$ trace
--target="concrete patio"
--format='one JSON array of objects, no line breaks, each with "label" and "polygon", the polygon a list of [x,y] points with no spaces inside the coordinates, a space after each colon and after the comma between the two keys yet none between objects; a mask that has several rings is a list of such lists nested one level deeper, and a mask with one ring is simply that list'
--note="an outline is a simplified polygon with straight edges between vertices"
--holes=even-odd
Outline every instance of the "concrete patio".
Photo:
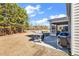
[{"label": "concrete patio", "polygon": [[[33,42],[33,43],[43,46],[54,49],[58,51],[63,52],[67,55],[68,53],[68,49],[66,48],[64,48],[57,44],[57,38],[54,36],[48,36],[46,37],[45,37],[43,42]],[[61,54],[61,53],[60,52],[60,54]]]},{"label": "concrete patio", "polygon": [[53,47],[54,48],[59,49],[57,50],[61,50],[68,53],[68,49],[66,48],[61,47],[58,43],[57,45],[57,39],[59,39],[55,36],[54,36],[48,35],[50,36],[45,37],[43,42],[46,44],[47,44]]},{"label": "concrete patio", "polygon": [[37,42],[36,39],[32,39],[36,36],[33,35],[35,33],[32,33],[32,35],[30,35],[27,36],[32,38],[30,39],[32,40],[28,40],[30,41],[35,44],[36,44],[50,48],[55,49],[59,51],[64,52],[67,54],[68,54],[68,49],[66,48],[64,48],[57,44],[57,37],[56,36],[52,36],[48,33],[44,33],[44,37],[43,41],[40,42],[39,39]]}]

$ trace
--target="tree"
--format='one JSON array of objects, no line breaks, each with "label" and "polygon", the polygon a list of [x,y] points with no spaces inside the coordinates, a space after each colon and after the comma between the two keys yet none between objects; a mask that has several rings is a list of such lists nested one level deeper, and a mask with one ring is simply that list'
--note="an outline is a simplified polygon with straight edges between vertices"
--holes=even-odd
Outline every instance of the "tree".
[{"label": "tree", "polygon": [[28,14],[27,14],[25,9],[18,6],[15,2],[15,4],[6,3],[8,4],[2,3],[0,5],[0,23],[9,24],[11,26],[8,28],[12,29],[15,28],[15,30],[19,29],[17,30],[21,29],[24,30],[26,28],[28,27],[24,27],[29,25],[28,20]]}]

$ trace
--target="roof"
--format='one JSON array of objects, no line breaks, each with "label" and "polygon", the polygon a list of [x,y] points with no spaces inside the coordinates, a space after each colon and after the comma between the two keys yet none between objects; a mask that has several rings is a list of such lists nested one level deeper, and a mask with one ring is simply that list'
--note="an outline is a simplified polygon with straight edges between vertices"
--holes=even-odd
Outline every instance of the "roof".
[{"label": "roof", "polygon": [[69,21],[67,17],[63,17],[61,18],[57,18],[49,20],[50,23],[57,24],[63,23],[64,24],[69,22],[67,21]]}]

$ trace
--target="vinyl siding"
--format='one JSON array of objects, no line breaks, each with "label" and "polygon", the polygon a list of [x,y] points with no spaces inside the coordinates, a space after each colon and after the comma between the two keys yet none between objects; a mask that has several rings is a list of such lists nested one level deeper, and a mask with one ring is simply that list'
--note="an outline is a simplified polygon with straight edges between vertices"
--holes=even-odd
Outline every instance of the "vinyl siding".
[{"label": "vinyl siding", "polygon": [[71,49],[72,55],[79,55],[79,3],[74,3],[76,4],[71,4],[71,30],[72,28],[71,35]]}]

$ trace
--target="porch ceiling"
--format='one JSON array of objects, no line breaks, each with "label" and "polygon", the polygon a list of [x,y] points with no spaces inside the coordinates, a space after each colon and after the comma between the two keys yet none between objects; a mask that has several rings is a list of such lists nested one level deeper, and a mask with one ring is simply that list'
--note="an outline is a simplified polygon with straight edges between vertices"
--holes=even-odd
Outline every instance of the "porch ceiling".
[{"label": "porch ceiling", "polygon": [[55,22],[51,24],[59,25],[63,25],[68,24],[68,21],[64,22]]},{"label": "porch ceiling", "polygon": [[62,25],[67,24],[68,24],[69,20],[67,17],[64,17],[60,18],[56,18],[51,20],[50,23],[60,25],[64,24]]}]

